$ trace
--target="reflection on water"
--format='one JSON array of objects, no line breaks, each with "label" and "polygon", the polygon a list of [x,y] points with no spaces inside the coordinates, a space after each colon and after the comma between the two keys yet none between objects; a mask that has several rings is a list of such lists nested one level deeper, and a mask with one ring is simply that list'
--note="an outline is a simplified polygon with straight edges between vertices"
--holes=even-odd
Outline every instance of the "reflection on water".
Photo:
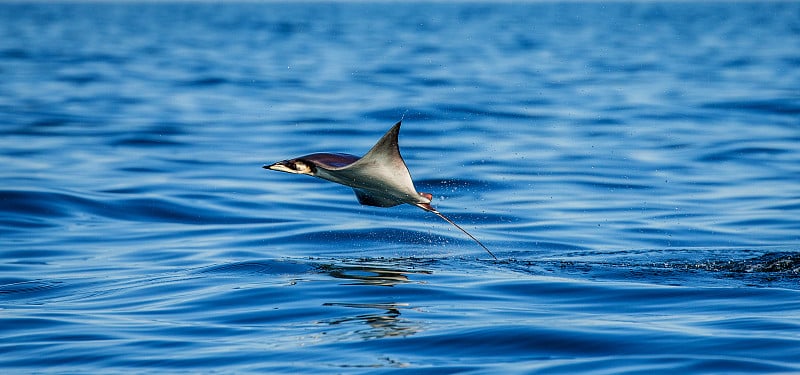
[{"label": "reflection on water", "polygon": [[[411,303],[390,301],[392,302],[369,302],[365,303],[343,302],[325,302],[322,306],[329,306],[353,309],[353,315],[323,320],[323,322],[332,325],[345,325],[351,323],[366,324],[368,328],[355,328],[351,331],[366,339],[409,336],[419,332],[423,329],[423,325],[408,318],[401,317],[403,311],[413,308]],[[375,286],[388,287],[413,282],[408,275],[413,274],[433,274],[429,270],[410,270],[374,265],[355,265],[339,264],[322,266],[319,268],[329,275],[338,279],[353,280],[342,284],[346,286]],[[378,310],[374,312],[362,312],[365,310]],[[359,293],[365,295],[375,295],[371,293]],[[385,297],[389,299],[393,297]]]},{"label": "reflection on water", "polygon": [[379,312],[359,314],[342,318],[326,320],[322,322],[334,325],[338,325],[350,323],[365,323],[369,328],[359,329],[353,331],[365,339],[373,339],[391,337],[400,337],[409,336],[420,332],[423,328],[422,324],[405,318],[400,318],[401,310],[409,308],[409,304],[405,303],[367,303],[363,304],[351,303],[326,303],[322,306],[335,306],[359,309],[370,309],[383,310]]},{"label": "reflection on water", "polygon": [[393,286],[399,283],[404,283],[409,282],[408,274],[430,274],[430,271],[422,270],[406,270],[375,266],[376,265],[361,265],[357,266],[345,265],[329,265],[320,267],[331,276],[337,278],[353,280],[354,281],[343,285],[364,285]]}]

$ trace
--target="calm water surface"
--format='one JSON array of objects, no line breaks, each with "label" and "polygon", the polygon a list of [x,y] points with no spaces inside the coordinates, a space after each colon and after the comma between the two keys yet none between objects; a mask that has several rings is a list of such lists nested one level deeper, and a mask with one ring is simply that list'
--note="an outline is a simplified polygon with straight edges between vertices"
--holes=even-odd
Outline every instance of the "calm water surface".
[{"label": "calm water surface", "polygon": [[[7,373],[791,373],[800,371],[800,4],[796,3],[492,3],[373,4],[357,3],[258,4],[0,3],[0,371]],[[262,170],[261,165],[322,150],[363,154],[391,125],[402,118],[401,149],[419,190],[433,193],[435,205],[489,246],[501,260],[494,263],[480,247],[436,217],[411,206],[384,209],[358,205],[350,189],[312,178]]]}]

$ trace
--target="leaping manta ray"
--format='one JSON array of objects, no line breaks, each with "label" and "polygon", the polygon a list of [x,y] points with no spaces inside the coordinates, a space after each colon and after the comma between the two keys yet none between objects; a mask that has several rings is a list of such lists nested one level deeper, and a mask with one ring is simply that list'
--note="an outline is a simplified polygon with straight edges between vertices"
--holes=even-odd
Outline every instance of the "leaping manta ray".
[{"label": "leaping manta ray", "polygon": [[409,204],[435,214],[461,231],[473,240],[497,261],[497,258],[484,244],[446,216],[431,206],[432,194],[417,192],[407,167],[399,151],[398,136],[401,122],[397,122],[362,158],[344,153],[315,153],[292,159],[280,161],[270,165],[264,165],[263,168],[287,173],[308,175],[352,187],[360,204],[379,207],[391,207],[403,204]]}]

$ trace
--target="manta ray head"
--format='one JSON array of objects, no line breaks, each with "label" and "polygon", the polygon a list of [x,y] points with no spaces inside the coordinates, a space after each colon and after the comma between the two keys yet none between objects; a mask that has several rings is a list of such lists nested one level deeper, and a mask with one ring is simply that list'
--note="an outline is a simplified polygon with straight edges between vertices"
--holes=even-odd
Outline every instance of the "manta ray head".
[{"label": "manta ray head", "polygon": [[314,164],[300,159],[291,159],[289,160],[284,160],[270,165],[266,165],[262,168],[278,171],[295,174],[303,174],[313,176],[316,174],[316,168]]}]

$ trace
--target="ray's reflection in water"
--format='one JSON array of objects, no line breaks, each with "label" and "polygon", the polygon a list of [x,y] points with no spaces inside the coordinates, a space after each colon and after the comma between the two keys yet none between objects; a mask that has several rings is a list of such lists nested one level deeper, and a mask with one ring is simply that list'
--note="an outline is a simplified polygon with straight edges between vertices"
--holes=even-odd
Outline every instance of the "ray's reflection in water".
[{"label": "ray's reflection in water", "polygon": [[[410,336],[422,331],[424,327],[422,323],[402,316],[405,311],[414,310],[413,304],[409,302],[399,302],[397,294],[382,295],[383,300],[376,302],[325,302],[322,306],[343,308],[355,314],[325,320],[321,322],[334,326],[346,325],[352,323],[362,323],[367,326],[363,328],[355,328],[353,332],[357,334],[363,339],[372,339]],[[370,264],[358,265],[331,265],[322,267],[333,278],[349,280],[341,285],[393,287],[401,284],[420,283],[411,279],[408,275],[419,274],[432,274],[429,270],[411,270],[379,266]],[[359,299],[366,295],[371,296],[371,293],[358,293]]]},{"label": "ray's reflection in water", "polygon": [[353,331],[363,339],[373,339],[393,337],[403,337],[415,334],[423,330],[423,324],[410,319],[401,317],[401,310],[410,308],[408,303],[387,303],[383,304],[379,303],[325,303],[324,306],[335,306],[359,309],[375,309],[380,311],[369,313],[359,314],[352,316],[328,320],[324,322],[333,325],[341,325],[351,323],[364,323],[367,327]]},{"label": "ray's reflection in water", "polygon": [[431,271],[421,270],[409,270],[396,268],[392,268],[370,264],[364,265],[335,265],[323,266],[323,269],[331,276],[335,278],[354,280],[343,285],[360,285],[393,286],[398,284],[411,282],[407,274],[431,274]]}]

